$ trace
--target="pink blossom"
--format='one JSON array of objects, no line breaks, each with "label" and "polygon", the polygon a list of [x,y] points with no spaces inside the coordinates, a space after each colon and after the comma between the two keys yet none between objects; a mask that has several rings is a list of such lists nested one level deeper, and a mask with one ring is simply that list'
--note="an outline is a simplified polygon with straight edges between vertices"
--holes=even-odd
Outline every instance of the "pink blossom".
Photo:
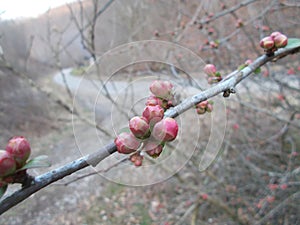
[{"label": "pink blossom", "polygon": [[277,48],[282,48],[286,46],[288,42],[288,38],[284,35],[282,34],[278,34],[280,35],[275,36],[273,40],[274,40],[274,43]]},{"label": "pink blossom", "polygon": [[208,198],[208,194],[204,193],[202,194],[201,195],[201,196],[203,200],[207,200]]},{"label": "pink blossom", "polygon": [[150,90],[155,96],[160,98],[169,100],[172,99],[172,91],[173,87],[172,83],[168,81],[156,80],[155,81],[154,80],[150,86]]},{"label": "pink blossom", "polygon": [[274,32],[272,32],[270,36],[272,39],[273,37],[273,41],[275,37],[279,35],[281,35],[283,34],[277,31]]},{"label": "pink blossom", "polygon": [[129,127],[131,131],[134,135],[135,137],[143,139],[147,137],[149,137],[150,133],[150,127],[147,120],[143,117],[134,116],[129,122]]},{"label": "pink blossom", "polygon": [[155,96],[151,96],[147,99],[146,106],[152,105],[150,106],[154,106],[157,105],[161,106],[163,105],[163,101],[159,98]]},{"label": "pink blossom", "polygon": [[281,184],[280,187],[283,191],[284,190],[288,188],[288,185],[286,184]]},{"label": "pink blossom", "polygon": [[164,110],[161,106],[157,105],[155,106],[146,106],[142,114],[144,118],[146,118],[150,125],[151,126],[155,124],[153,123],[156,123],[162,119],[164,115]]},{"label": "pink blossom", "polygon": [[153,129],[152,133],[154,138],[159,141],[162,142],[171,141],[175,139],[177,135],[178,131],[178,125],[175,119],[171,118],[165,118],[160,121],[161,122],[156,123]]},{"label": "pink blossom", "polygon": [[0,177],[4,177],[5,176],[14,173],[16,169],[16,163],[13,157],[9,152],[2,150],[0,150]]},{"label": "pink blossom", "polygon": [[275,44],[273,38],[269,36],[264,38],[260,41],[260,46],[263,48],[268,50],[273,48]]},{"label": "pink blossom", "polygon": [[129,154],[137,150],[140,144],[140,143],[132,133],[122,132],[124,133],[119,134],[114,141],[114,142],[117,147],[118,152],[121,153],[125,154]]},{"label": "pink blossom", "polygon": [[138,152],[134,153],[134,154],[130,156],[130,161],[133,162],[136,167],[138,167],[142,165],[143,157],[140,153],[141,152]]},{"label": "pink blossom", "polygon": [[294,68],[290,68],[287,72],[288,75],[292,75],[296,73],[295,72]]},{"label": "pink blossom", "polygon": [[14,158],[16,162],[17,166],[17,168],[21,168],[26,162],[26,161],[29,157],[31,153],[31,150],[29,142],[22,136],[17,136],[10,139],[6,147],[6,151],[10,153]]},{"label": "pink blossom", "polygon": [[144,149],[148,155],[154,158],[158,157],[161,153],[163,149],[163,145],[156,142],[150,141],[145,144]]},{"label": "pink blossom", "polygon": [[214,76],[215,75],[217,71],[215,66],[212,64],[206,64],[204,68],[204,72],[208,75],[210,76]]}]

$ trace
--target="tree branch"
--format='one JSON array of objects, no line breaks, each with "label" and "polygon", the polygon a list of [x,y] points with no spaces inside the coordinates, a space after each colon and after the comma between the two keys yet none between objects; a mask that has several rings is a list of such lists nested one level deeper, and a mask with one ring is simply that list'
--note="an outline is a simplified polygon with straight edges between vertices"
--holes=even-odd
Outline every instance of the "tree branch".
[{"label": "tree branch", "polygon": [[240,3],[228,9],[222,11],[218,13],[209,19],[203,19],[199,21],[196,22],[199,24],[203,24],[211,22],[226,15],[227,14],[234,12],[239,9],[255,2],[259,0],[247,0],[245,1]]},{"label": "tree branch", "polygon": [[[63,51],[71,45],[81,34],[81,32],[83,32],[87,29],[88,29],[91,24],[92,23],[89,23],[85,25],[81,30],[82,31],[78,33],[68,42],[59,50],[59,53],[63,52]],[[98,17],[108,9],[110,5],[115,1],[113,0],[109,0],[96,14],[95,16],[94,14],[94,19]]]},{"label": "tree branch", "polygon": [[244,79],[246,78],[257,69],[268,62],[277,60],[290,54],[296,53],[300,51],[300,47],[290,49],[280,49],[272,56],[263,55],[258,58],[251,64],[240,71],[237,70],[226,76],[224,80],[216,85],[198,94],[186,99],[180,104],[173,108],[169,110],[165,113],[165,117],[176,117],[191,108],[195,105],[202,101],[206,100],[219,94],[232,88],[233,88]]},{"label": "tree branch", "polygon": [[[56,181],[65,177],[90,165],[95,166],[104,159],[117,151],[115,144],[113,142],[93,153],[78,159],[58,168],[41,175],[35,178],[30,186],[22,188],[4,199],[0,203],[0,215],[6,211],[24,200],[34,193]],[[172,108],[165,112],[165,117],[176,117],[188,110],[200,102],[210,98],[230,89],[235,88],[236,85],[247,77],[258,68],[270,61],[275,61],[288,55],[300,52],[300,47],[296,47],[294,48],[283,48],[275,52],[273,56],[262,55],[251,64],[240,71],[237,70],[226,76],[223,81],[204,91],[187,99],[180,104],[173,108]]]},{"label": "tree branch", "polygon": [[65,165],[53,170],[39,176],[35,177],[30,186],[21,189],[4,199],[0,203],[0,215],[12,207],[16,205],[24,200],[34,193],[54,182],[63,178],[90,165],[95,165],[99,163],[99,162],[113,153],[117,150],[115,145],[112,143],[105,146],[96,152],[73,161]]}]

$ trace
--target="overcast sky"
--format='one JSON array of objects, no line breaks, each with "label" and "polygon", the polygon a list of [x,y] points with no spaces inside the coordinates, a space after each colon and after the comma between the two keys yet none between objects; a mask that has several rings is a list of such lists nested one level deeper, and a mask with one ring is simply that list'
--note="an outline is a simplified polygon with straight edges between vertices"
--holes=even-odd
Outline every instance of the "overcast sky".
[{"label": "overcast sky", "polygon": [[11,19],[23,17],[35,17],[40,14],[41,14],[51,8],[61,5],[65,4],[65,3],[74,1],[76,0],[0,0],[0,18],[3,19]]}]

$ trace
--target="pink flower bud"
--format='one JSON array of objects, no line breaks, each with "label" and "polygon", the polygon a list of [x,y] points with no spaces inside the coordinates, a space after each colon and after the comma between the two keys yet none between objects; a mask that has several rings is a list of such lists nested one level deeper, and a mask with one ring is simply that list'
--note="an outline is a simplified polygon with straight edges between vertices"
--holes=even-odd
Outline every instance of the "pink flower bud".
[{"label": "pink flower bud", "polygon": [[153,158],[157,158],[161,153],[163,149],[163,144],[160,144],[156,142],[150,141],[145,144],[144,149],[148,155],[152,157]]},{"label": "pink flower bud", "polygon": [[142,117],[134,116],[129,122],[129,127],[134,136],[138,138],[142,139],[146,138],[150,136],[150,127],[146,119]]},{"label": "pink flower bud", "polygon": [[244,64],[248,66],[253,62],[253,61],[249,59],[247,60],[246,60]]},{"label": "pink flower bud", "polygon": [[142,166],[142,159],[144,158],[138,158],[134,163],[135,166],[137,167]]},{"label": "pink flower bud", "polygon": [[130,156],[130,161],[134,163],[134,165],[138,167],[142,165],[143,157],[140,153],[141,152],[138,152],[134,153],[134,154]]},{"label": "pink flower bud", "polygon": [[163,118],[164,114],[164,110],[161,106],[157,105],[155,106],[146,106],[146,107],[143,112],[143,117],[146,118],[150,125],[150,126],[158,122]]},{"label": "pink flower bud", "polygon": [[296,74],[295,69],[294,68],[290,68],[289,70],[288,68],[287,74],[290,75]]},{"label": "pink flower bud", "polygon": [[174,106],[173,101],[169,100],[169,102],[168,100],[165,107],[163,108],[168,109],[169,109],[169,108]]},{"label": "pink flower bud", "polygon": [[208,198],[208,194],[204,193],[202,194],[201,195],[201,196],[203,200],[207,200]]},{"label": "pink flower bud", "polygon": [[208,103],[208,101],[206,100],[204,101],[203,101],[197,104],[196,107],[197,108],[201,108],[205,109],[207,107]]},{"label": "pink flower bud", "polygon": [[288,188],[288,185],[286,184],[281,184],[280,187],[283,191],[284,190]]},{"label": "pink flower bud", "polygon": [[233,126],[234,131],[235,130],[239,130],[239,124],[237,123],[236,122]]},{"label": "pink flower bud", "polygon": [[208,31],[208,35],[212,35],[215,31],[214,28],[209,28]]},{"label": "pink flower bud", "polygon": [[154,106],[158,105],[162,107],[165,110],[169,109],[169,108],[174,106],[172,101],[171,100],[161,99],[157,97],[153,96],[151,96],[147,99],[146,106]]},{"label": "pink flower bud", "polygon": [[197,115],[198,113],[200,115],[205,113],[206,111],[206,109],[204,108],[196,108]]},{"label": "pink flower bud", "polygon": [[242,20],[240,19],[238,19],[236,23],[236,27],[238,28],[243,26],[244,25]]},{"label": "pink flower bud", "polygon": [[275,190],[278,188],[278,184],[269,184],[268,186],[270,190],[274,191]]},{"label": "pink flower bud", "polygon": [[278,48],[282,48],[286,46],[288,42],[288,39],[285,35],[281,34],[277,34],[279,35],[275,36],[274,41],[276,47]]},{"label": "pink flower bud", "polygon": [[275,200],[275,196],[267,196],[267,202],[269,203],[273,203]]},{"label": "pink flower bud", "polygon": [[260,46],[265,49],[268,50],[273,48],[274,46],[274,41],[272,37],[269,36],[264,38],[260,41]]},{"label": "pink flower bud", "polygon": [[208,75],[210,76],[214,76],[215,75],[217,71],[215,66],[212,64],[206,64],[204,68],[204,72]]},{"label": "pink flower bud", "polygon": [[258,209],[262,208],[262,201],[260,201],[260,202],[256,204],[256,206]]},{"label": "pink flower bud", "polygon": [[211,113],[213,109],[213,105],[209,103],[206,108],[206,111],[210,113],[210,111]]},{"label": "pink flower bud", "polygon": [[281,35],[283,35],[279,32],[278,31],[274,32],[269,36],[273,38],[271,39],[275,39],[276,36]]},{"label": "pink flower bud", "polygon": [[17,168],[18,169],[25,165],[27,159],[29,158],[31,151],[30,145],[28,141],[22,136],[17,136],[10,139],[6,147],[6,151],[10,153],[14,158],[16,162]]},{"label": "pink flower bud", "polygon": [[0,177],[3,177],[11,174],[15,172],[16,168],[16,163],[13,157],[9,152],[2,150],[0,150]]},{"label": "pink flower bud", "polygon": [[169,100],[172,99],[173,96],[172,91],[173,87],[172,83],[168,81],[156,80],[155,81],[154,80],[150,86],[150,90],[155,96],[160,98]]},{"label": "pink flower bud", "polygon": [[140,143],[132,133],[122,132],[124,133],[119,134],[114,141],[114,142],[117,147],[118,152],[121,153],[125,154],[129,154],[135,151],[139,148]]},{"label": "pink flower bud", "polygon": [[209,44],[211,48],[216,48],[217,49],[219,45],[219,42],[215,41],[210,41]]},{"label": "pink flower bud", "polygon": [[163,105],[163,101],[159,98],[155,96],[151,96],[147,99],[146,106],[153,106],[157,105],[161,106]]},{"label": "pink flower bud", "polygon": [[165,118],[160,121],[161,122],[156,123],[153,129],[152,133],[154,138],[159,141],[162,142],[171,141],[175,139],[177,135],[178,131],[178,125],[176,121],[172,118]]}]

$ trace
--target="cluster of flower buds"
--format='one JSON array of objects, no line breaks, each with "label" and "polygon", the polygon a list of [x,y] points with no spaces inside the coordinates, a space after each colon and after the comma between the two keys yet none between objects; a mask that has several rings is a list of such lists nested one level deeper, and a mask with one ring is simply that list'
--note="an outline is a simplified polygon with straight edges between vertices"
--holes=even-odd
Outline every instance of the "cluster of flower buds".
[{"label": "cluster of flower buds", "polygon": [[26,162],[30,155],[31,151],[30,145],[28,141],[23,137],[21,136],[16,136],[18,137],[14,137],[9,140],[5,150],[0,150],[0,188],[5,186],[9,183],[13,181],[10,177],[10,176],[14,174],[23,167],[26,163]]},{"label": "cluster of flower buds", "polygon": [[210,112],[208,113],[212,112],[213,108],[213,101],[210,101],[206,100],[204,101],[203,101],[199,103],[195,106],[197,114],[204,114],[206,112]]},{"label": "cluster of flower buds", "polygon": [[134,153],[130,157],[130,161],[134,163],[135,166],[141,166],[143,159],[143,152],[146,152],[150,156],[154,158],[158,157],[162,152],[166,142],[172,141],[176,138],[178,131],[178,123],[172,118],[164,118],[164,112],[169,108],[173,106],[172,101],[174,97],[173,90],[173,86],[171,82],[167,81],[155,80],[150,86],[150,90],[152,94],[147,100],[142,116],[136,116],[129,120],[129,124],[130,132],[123,132],[116,137],[114,142],[119,153],[128,154]]},{"label": "cluster of flower buds", "polygon": [[207,74],[207,79],[209,84],[217,83],[222,80],[222,76],[221,76],[220,72],[218,72],[215,66],[216,65],[210,64],[206,64],[204,68],[204,72]]},{"label": "cluster of flower buds", "polygon": [[283,34],[277,31],[275,32],[274,32],[269,36],[265,37],[260,41],[260,45],[265,51],[268,55],[273,54],[278,48],[282,48],[286,46],[288,43],[288,37]]},{"label": "cluster of flower buds", "polygon": [[143,155],[140,154],[140,152],[136,152],[130,156],[130,160],[133,164],[134,163],[135,166],[141,166],[142,164],[143,159]]}]

